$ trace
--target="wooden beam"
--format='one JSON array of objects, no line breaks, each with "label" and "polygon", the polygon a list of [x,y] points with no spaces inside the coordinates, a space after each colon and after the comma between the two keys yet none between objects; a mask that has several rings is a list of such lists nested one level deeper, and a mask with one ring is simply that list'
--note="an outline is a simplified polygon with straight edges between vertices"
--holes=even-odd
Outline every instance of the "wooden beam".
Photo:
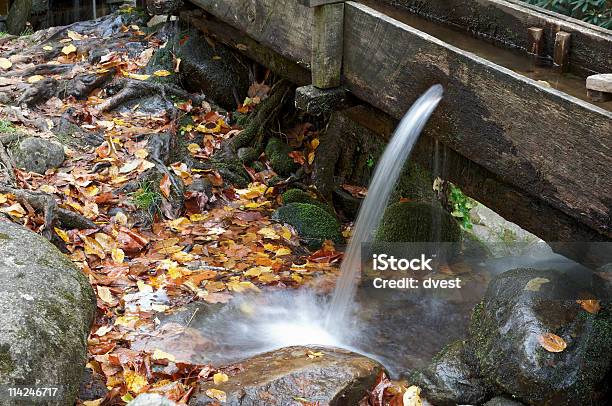
[{"label": "wooden beam", "polygon": [[534,63],[539,64],[543,53],[545,44],[544,41],[544,29],[537,27],[530,27],[528,30],[529,41],[530,47],[529,45],[528,51],[534,58]]},{"label": "wooden beam", "polygon": [[607,73],[612,65],[612,34],[608,30],[528,4],[520,0],[480,0],[476,1],[454,0],[374,0],[374,3],[382,3],[409,10],[436,22],[459,28],[501,46],[529,50],[530,42],[528,31],[530,27],[543,27],[545,37],[551,39],[547,42],[543,54],[552,57],[554,52],[554,38],[557,31],[572,33],[572,45],[569,55],[572,72],[585,77],[595,73]]},{"label": "wooden beam", "polygon": [[429,132],[448,146],[496,175],[503,181],[548,204],[605,235],[612,238],[612,176],[612,113],[574,98],[452,46],[390,18],[362,4],[347,2],[345,6],[345,46],[343,72],[347,88],[358,97],[399,119],[421,93],[437,82],[445,87],[445,97],[428,125]]},{"label": "wooden beam", "polygon": [[312,84],[318,88],[325,89],[336,87],[340,85],[343,48],[343,33],[344,3],[320,5],[314,8],[314,24],[311,66],[312,74]]},{"label": "wooden beam", "polygon": [[555,39],[554,50],[554,57],[553,55],[554,66],[562,72],[567,72],[570,63],[569,56],[571,34],[561,31],[556,33]]}]

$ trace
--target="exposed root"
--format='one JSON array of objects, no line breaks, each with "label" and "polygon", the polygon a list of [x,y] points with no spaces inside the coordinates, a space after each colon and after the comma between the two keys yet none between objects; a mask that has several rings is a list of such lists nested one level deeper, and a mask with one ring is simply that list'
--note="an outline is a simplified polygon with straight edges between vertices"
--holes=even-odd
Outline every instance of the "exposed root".
[{"label": "exposed root", "polygon": [[98,106],[98,109],[103,112],[112,110],[131,100],[157,94],[161,95],[164,100],[169,101],[168,96],[175,96],[184,99],[188,99],[192,100],[194,104],[199,105],[205,98],[200,95],[193,95],[178,87],[172,84],[158,83],[147,81],[141,81],[129,79],[122,79],[122,83],[120,83],[121,89],[118,93],[110,97]]}]

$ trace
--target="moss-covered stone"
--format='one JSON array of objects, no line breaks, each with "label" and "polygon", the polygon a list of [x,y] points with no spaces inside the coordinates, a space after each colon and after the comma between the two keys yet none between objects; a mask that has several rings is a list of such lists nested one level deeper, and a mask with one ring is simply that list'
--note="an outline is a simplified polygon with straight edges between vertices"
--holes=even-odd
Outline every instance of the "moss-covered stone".
[{"label": "moss-covered stone", "polygon": [[239,160],[243,163],[248,164],[256,160],[259,156],[259,154],[255,148],[251,147],[243,147],[238,149],[237,154]]},{"label": "moss-covered stone", "polygon": [[248,173],[244,168],[241,162],[234,160],[211,160],[210,162],[218,171],[226,183],[232,184],[242,188],[248,186],[250,179]]},{"label": "moss-covered stone", "polygon": [[340,224],[336,218],[328,212],[317,206],[306,203],[291,203],[281,207],[275,211],[272,218],[277,221],[289,224],[295,227],[301,238],[306,241],[310,248],[316,248],[328,239],[340,244],[343,240],[340,230]]},{"label": "moss-covered stone", "polygon": [[402,198],[407,198],[413,201],[426,202],[430,202],[434,201],[433,182],[433,177],[431,173],[419,165],[409,161],[405,165],[399,179],[389,201],[395,202]]},{"label": "moss-covered stone", "polygon": [[300,189],[294,189],[296,188],[288,190],[282,194],[283,201],[285,204],[296,203],[306,203],[318,206],[329,212],[333,214],[333,209],[328,205],[318,200],[313,197],[308,193]]},{"label": "moss-covered stone", "polygon": [[[426,203],[410,202],[399,202],[391,205],[386,209],[379,227],[376,233],[376,240],[386,242],[429,242],[433,241],[454,242],[460,241],[461,237],[461,233],[460,226],[450,214],[443,210]],[[435,229],[435,223],[439,223],[439,231]]]},{"label": "moss-covered stone", "polygon": [[271,138],[268,143],[265,149],[265,153],[273,169],[280,175],[287,176],[296,171],[299,167],[288,154],[292,151],[290,147],[277,138]]}]

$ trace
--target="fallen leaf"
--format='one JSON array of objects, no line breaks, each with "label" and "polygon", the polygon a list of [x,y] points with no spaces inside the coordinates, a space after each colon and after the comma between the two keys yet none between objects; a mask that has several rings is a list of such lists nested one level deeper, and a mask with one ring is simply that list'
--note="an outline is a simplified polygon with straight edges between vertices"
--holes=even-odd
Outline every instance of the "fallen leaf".
[{"label": "fallen leaf", "polygon": [[28,77],[27,82],[31,84],[32,84],[44,79],[45,77],[41,75],[35,75]]},{"label": "fallen leaf", "polygon": [[173,362],[177,359],[172,355],[159,349],[155,349],[151,357],[152,359],[157,360],[166,359]]},{"label": "fallen leaf", "polygon": [[216,399],[221,402],[226,402],[227,398],[227,396],[225,392],[221,390],[216,389],[212,388],[214,389],[207,389],[205,394],[211,398],[212,398]]},{"label": "fallen leaf", "polygon": [[422,406],[422,401],[420,397],[421,389],[416,386],[410,386],[405,392],[402,399],[403,401],[403,406]]},{"label": "fallen leaf", "polygon": [[586,299],[584,300],[577,300],[576,302],[586,311],[592,314],[596,314],[600,311],[601,307],[599,302],[598,300],[590,299]]},{"label": "fallen leaf", "polygon": [[224,373],[217,373],[213,375],[213,381],[215,385],[219,385],[220,384],[228,381],[229,379],[228,375]]},{"label": "fallen leaf", "polygon": [[97,288],[98,296],[101,300],[105,302],[105,303],[112,304],[116,303],[116,301],[113,296],[109,288],[105,286],[98,286]]},{"label": "fallen leaf", "polygon": [[153,76],[154,75],[158,77],[165,77],[171,75],[172,73],[167,70],[158,70],[154,72],[153,71]]},{"label": "fallen leaf", "polygon": [[540,290],[541,286],[546,283],[550,282],[550,280],[546,278],[537,277],[528,281],[524,288],[524,290],[536,292]]},{"label": "fallen leaf", "polygon": [[11,68],[12,66],[12,62],[11,62],[6,58],[0,58],[0,68],[7,70]]},{"label": "fallen leaf", "polygon": [[64,46],[61,51],[64,55],[68,55],[77,51],[77,49],[73,44],[69,44],[69,45]]},{"label": "fallen leaf", "polygon": [[160,181],[160,185],[159,185],[161,193],[165,198],[169,198],[171,190],[170,191],[171,183],[170,178],[168,174],[164,174],[161,180]]},{"label": "fallen leaf", "polygon": [[550,352],[558,353],[563,351],[567,346],[566,342],[560,337],[552,333],[546,333],[538,337],[538,341],[543,348]]}]

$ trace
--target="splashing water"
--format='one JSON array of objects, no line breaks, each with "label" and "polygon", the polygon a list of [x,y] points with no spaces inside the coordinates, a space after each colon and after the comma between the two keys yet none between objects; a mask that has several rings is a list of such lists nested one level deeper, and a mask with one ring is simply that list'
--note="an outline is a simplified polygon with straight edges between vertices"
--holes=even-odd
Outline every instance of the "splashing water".
[{"label": "splashing water", "polygon": [[403,166],[424,126],[442,98],[443,90],[442,85],[434,85],[417,100],[402,119],[396,129],[377,166],[366,197],[359,212],[351,240],[345,253],[341,268],[341,272],[332,299],[325,325],[328,330],[336,330],[344,328],[351,310],[357,286],[361,261],[361,244],[370,241],[373,233],[378,227],[392,191],[401,173]]}]

